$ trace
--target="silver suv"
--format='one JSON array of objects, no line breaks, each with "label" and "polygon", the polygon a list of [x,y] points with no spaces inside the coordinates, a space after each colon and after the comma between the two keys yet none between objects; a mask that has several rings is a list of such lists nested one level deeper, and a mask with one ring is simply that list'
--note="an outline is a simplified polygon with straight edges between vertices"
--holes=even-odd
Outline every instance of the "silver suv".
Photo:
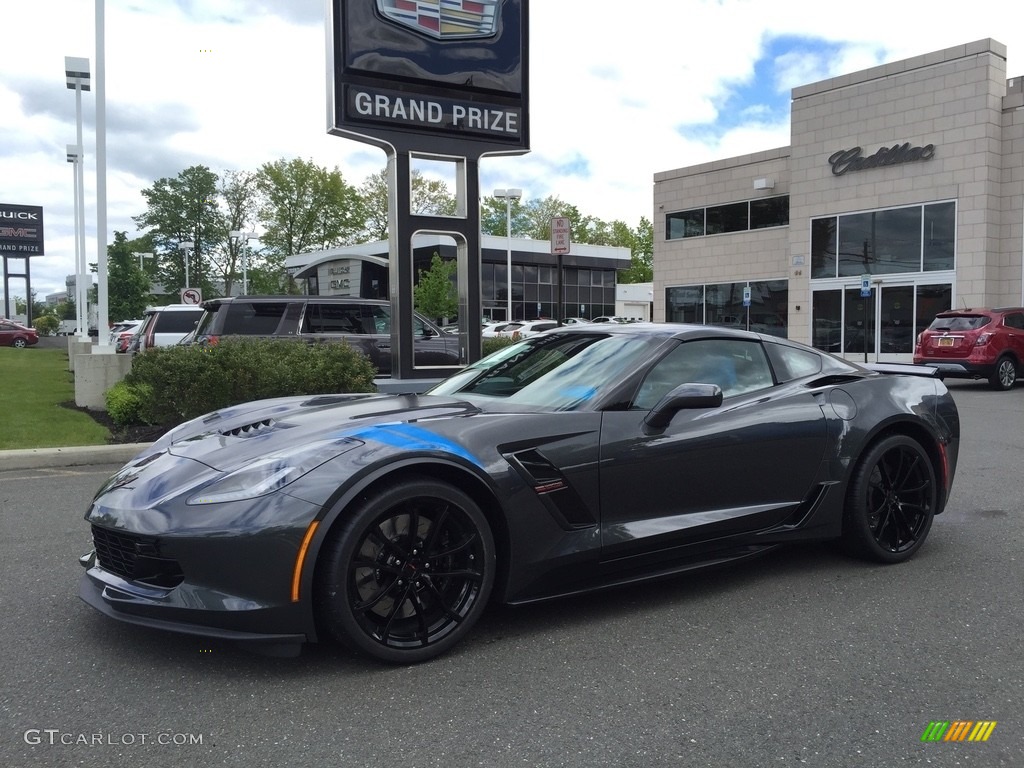
[{"label": "silver suv", "polygon": [[[242,335],[275,338],[290,338],[313,342],[346,342],[368,357],[381,375],[388,376],[391,371],[391,304],[383,300],[341,297],[305,296],[242,296],[208,300],[201,305],[205,311],[188,343],[204,345],[216,344],[221,337]],[[414,364],[423,367],[460,365],[458,336],[447,334],[421,315],[414,314]]]}]

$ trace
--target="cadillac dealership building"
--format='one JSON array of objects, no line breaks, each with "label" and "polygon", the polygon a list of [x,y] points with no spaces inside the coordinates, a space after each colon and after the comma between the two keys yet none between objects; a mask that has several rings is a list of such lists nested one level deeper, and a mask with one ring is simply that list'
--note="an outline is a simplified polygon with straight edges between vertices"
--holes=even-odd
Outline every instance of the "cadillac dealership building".
[{"label": "cadillac dealership building", "polygon": [[953,307],[1024,305],[1024,92],[1020,78],[1006,79],[1006,47],[990,38],[797,88],[792,91],[791,144],[787,147],[655,174],[654,319],[741,326],[802,341],[858,359],[910,361],[916,336],[939,311]]}]

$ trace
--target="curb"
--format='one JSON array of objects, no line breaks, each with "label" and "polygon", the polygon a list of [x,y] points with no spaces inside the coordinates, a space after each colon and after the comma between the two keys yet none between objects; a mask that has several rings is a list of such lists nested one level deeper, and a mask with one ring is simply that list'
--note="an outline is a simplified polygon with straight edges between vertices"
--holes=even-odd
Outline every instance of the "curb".
[{"label": "curb", "polygon": [[12,450],[0,451],[0,470],[16,470],[46,468],[58,468],[102,464],[124,464],[149,446],[149,443],[126,444],[95,446],[81,446]]}]

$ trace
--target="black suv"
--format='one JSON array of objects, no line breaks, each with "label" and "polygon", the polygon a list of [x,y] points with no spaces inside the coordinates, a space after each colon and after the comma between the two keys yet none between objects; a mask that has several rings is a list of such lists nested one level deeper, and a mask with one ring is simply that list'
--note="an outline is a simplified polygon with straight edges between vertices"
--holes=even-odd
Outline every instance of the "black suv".
[{"label": "black suv", "polygon": [[[214,344],[223,336],[245,335],[272,338],[290,338],[313,342],[344,341],[367,356],[383,377],[391,374],[391,307],[389,301],[344,297],[304,296],[243,296],[214,299],[203,302],[204,312],[193,335],[186,343],[205,345]],[[458,336],[446,334],[422,316],[414,314],[414,365],[423,367],[460,365]]]}]

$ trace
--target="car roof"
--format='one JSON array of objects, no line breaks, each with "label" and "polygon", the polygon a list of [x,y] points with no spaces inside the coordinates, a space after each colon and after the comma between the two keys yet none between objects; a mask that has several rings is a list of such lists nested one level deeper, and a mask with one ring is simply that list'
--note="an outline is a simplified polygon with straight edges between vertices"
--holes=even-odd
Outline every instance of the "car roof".
[{"label": "car roof", "polygon": [[211,308],[236,301],[252,303],[289,302],[303,302],[314,301],[330,303],[340,303],[344,302],[368,305],[390,305],[389,301],[385,299],[376,299],[356,297],[307,295],[303,294],[291,295],[278,295],[236,296],[215,298],[206,300],[201,303],[201,308]]}]

